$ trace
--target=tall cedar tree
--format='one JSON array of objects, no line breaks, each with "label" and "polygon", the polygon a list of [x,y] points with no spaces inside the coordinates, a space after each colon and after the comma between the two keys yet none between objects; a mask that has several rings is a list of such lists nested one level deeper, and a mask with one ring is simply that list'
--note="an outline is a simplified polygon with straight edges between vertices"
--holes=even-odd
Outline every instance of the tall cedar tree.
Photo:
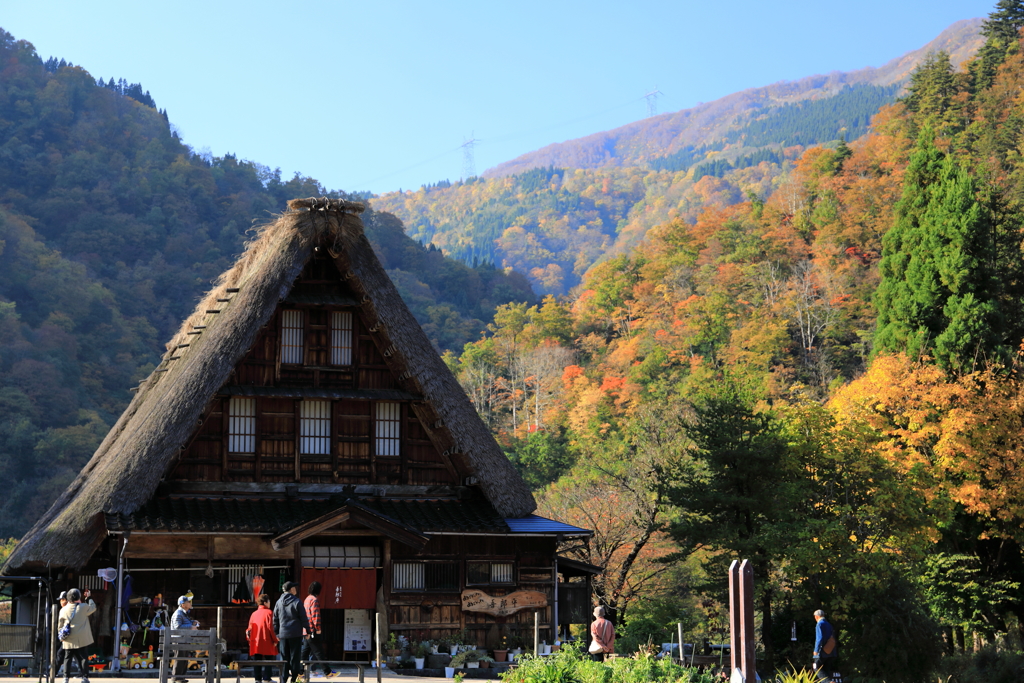
[{"label": "tall cedar tree", "polygon": [[975,92],[980,92],[990,87],[995,79],[996,70],[1010,52],[1019,48],[1018,37],[1020,29],[1024,26],[1024,0],[1000,0],[987,20],[983,22],[981,32],[986,38],[986,42],[979,51],[970,68]]},{"label": "tall cedar tree", "polygon": [[[978,201],[976,183],[955,157],[943,155],[934,145],[932,129],[924,127],[906,173],[903,196],[896,208],[896,223],[884,237],[880,268],[881,280],[875,298],[878,314],[875,341],[875,353],[905,352],[913,358],[930,353],[946,371],[968,370],[979,360],[1002,356],[1005,330],[999,304],[1000,295],[995,277],[997,270],[995,231],[990,211]],[[1007,281],[1017,280],[1016,274],[1007,273]],[[1020,268],[1007,263],[1012,271]]]},{"label": "tall cedar tree", "polygon": [[754,411],[746,398],[729,386],[705,397],[694,406],[695,418],[690,430],[701,467],[694,469],[684,468],[670,492],[670,500],[685,512],[671,528],[672,535],[685,547],[699,544],[729,551],[730,556],[752,560],[759,595],[766,668],[774,667],[775,648],[772,638],[773,593],[769,579],[773,563],[785,546],[786,530],[794,520],[794,489],[800,480],[791,466],[786,443],[778,424],[769,414]]}]

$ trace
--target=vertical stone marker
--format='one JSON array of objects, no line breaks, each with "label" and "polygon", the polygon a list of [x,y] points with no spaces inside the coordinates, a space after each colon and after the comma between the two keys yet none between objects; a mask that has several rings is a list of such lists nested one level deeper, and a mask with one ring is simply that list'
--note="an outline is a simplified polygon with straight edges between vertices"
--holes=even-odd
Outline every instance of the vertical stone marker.
[{"label": "vertical stone marker", "polygon": [[758,679],[755,664],[754,596],[753,569],[749,560],[732,561],[729,570],[730,619],[731,676],[730,683],[757,683]]}]

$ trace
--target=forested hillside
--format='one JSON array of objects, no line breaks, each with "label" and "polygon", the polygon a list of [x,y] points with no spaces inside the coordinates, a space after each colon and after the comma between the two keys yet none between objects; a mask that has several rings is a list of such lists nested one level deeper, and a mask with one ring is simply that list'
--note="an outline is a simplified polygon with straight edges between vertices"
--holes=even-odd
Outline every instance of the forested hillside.
[{"label": "forested hillside", "polygon": [[568,294],[592,265],[607,257],[630,252],[652,226],[677,218],[693,223],[702,209],[711,204],[728,206],[752,195],[763,200],[773,193],[798,157],[810,146],[855,140],[866,133],[870,118],[882,105],[893,103],[913,68],[935,49],[946,50],[957,64],[973,54],[981,43],[978,19],[955,23],[927,46],[878,68],[819,76],[744,91],[695,108],[653,117],[614,130],[544,148],[485,172],[484,177],[423,187],[417,192],[391,193],[375,198],[373,206],[399,215],[414,238],[434,243],[450,255],[469,261],[479,259],[514,268],[528,275],[535,291],[557,295]]},{"label": "forested hillside", "polygon": [[[49,505],[89,457],[130,397],[129,390],[152,370],[166,342],[214,279],[237,257],[251,225],[283,210],[289,198],[330,194],[315,179],[298,176],[284,181],[278,171],[228,155],[220,158],[199,155],[180,141],[150,94],[138,84],[110,81],[98,83],[87,71],[52,58],[44,64],[31,45],[0,30],[0,473],[8,491],[0,504],[0,537],[20,535]],[[390,214],[367,211],[367,233],[406,300],[439,348],[457,348],[478,337],[499,303],[534,301],[524,277],[484,264],[473,268],[409,239],[400,221]]]},{"label": "forested hillside", "polygon": [[585,273],[575,296],[500,307],[488,338],[469,344],[452,363],[471,398],[539,494],[541,513],[597,530],[590,546],[565,549],[577,558],[607,568],[595,583],[600,602],[615,609],[621,648],[669,640],[679,619],[694,641],[719,638],[728,612],[724,570],[734,558],[751,558],[758,581],[759,670],[806,661],[814,627],[808,616],[821,607],[841,632],[843,675],[871,681],[1018,681],[1024,664],[1024,553],[1024,384],[1021,377],[1024,330],[1024,161],[1019,146],[1024,127],[1023,2],[1003,0],[983,27],[985,42],[977,57],[955,70],[947,53],[937,52],[919,64],[901,101],[876,113],[870,134],[848,145],[814,146],[787,160],[774,193],[706,203],[693,221],[680,217],[654,225],[636,250],[607,259]]}]

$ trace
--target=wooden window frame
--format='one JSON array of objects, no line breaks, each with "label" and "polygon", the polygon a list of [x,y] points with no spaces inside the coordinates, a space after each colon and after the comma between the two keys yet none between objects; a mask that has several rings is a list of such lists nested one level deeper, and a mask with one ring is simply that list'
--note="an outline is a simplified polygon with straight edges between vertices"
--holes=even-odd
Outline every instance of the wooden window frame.
[{"label": "wooden window frame", "polygon": [[[304,365],[306,360],[306,351],[307,327],[309,317],[304,310],[296,308],[291,308],[287,309],[281,309],[280,322],[279,351],[282,365]],[[298,330],[300,345],[290,344],[286,344],[286,330]],[[286,315],[290,313],[296,313],[299,317],[300,327],[285,326]],[[286,349],[298,349],[299,360],[295,361],[286,359]]]}]

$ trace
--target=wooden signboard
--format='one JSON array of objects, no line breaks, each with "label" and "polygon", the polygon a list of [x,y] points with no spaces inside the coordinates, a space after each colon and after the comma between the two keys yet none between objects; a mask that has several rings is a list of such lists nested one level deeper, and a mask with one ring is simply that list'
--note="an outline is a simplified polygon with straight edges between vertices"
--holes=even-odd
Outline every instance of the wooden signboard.
[{"label": "wooden signboard", "polygon": [[524,609],[533,609],[548,606],[547,596],[543,593],[536,591],[518,591],[502,596],[491,596],[478,589],[467,589],[461,593],[461,603],[463,611],[481,612],[497,616],[506,616]]}]

